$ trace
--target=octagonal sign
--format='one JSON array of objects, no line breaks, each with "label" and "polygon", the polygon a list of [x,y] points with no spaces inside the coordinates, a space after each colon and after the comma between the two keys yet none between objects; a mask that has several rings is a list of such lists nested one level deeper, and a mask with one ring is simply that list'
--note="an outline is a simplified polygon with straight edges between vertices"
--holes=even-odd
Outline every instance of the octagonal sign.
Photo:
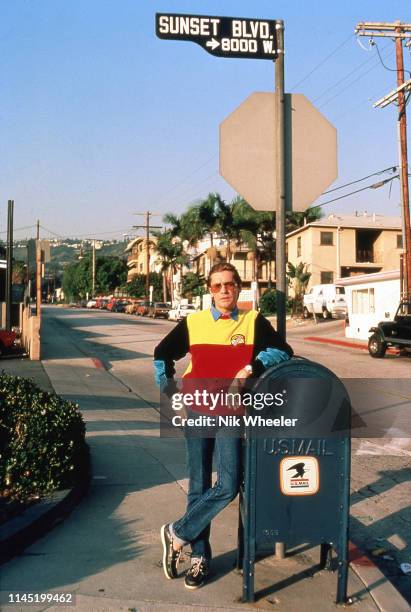
[{"label": "octagonal sign", "polygon": [[[276,176],[276,138],[275,93],[253,93],[231,114],[220,124],[220,173],[231,186],[257,210],[273,211],[277,208],[278,194],[278,182]],[[335,127],[318,111],[303,94],[285,94],[285,117],[286,201],[288,210],[303,211],[318,198],[321,194],[337,177],[337,135]]]}]

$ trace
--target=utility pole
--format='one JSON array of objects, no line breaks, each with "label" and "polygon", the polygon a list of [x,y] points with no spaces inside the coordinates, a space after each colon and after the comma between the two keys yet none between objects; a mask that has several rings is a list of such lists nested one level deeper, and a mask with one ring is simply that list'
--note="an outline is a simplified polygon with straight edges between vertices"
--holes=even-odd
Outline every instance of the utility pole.
[{"label": "utility pole", "polygon": [[13,252],[13,221],[14,201],[9,199],[8,204],[8,211],[7,234],[7,259],[6,282],[6,324],[5,326],[7,331],[11,331],[12,323],[11,319],[12,313],[12,296]]},{"label": "utility pole", "polygon": [[278,190],[276,212],[276,268],[275,272],[276,280],[277,310],[277,330],[282,339],[286,340],[286,297],[285,224],[285,213],[286,209],[285,194],[285,114],[284,83],[284,22],[279,19],[276,25],[277,31],[277,38],[278,56],[275,62],[275,89],[276,121],[275,132],[277,156],[277,165],[276,170]]},{"label": "utility pole", "polygon": [[370,22],[358,23],[355,32],[361,36],[368,36],[371,40],[375,37],[386,37],[395,39],[397,74],[397,89],[374,105],[382,107],[394,101],[398,101],[398,125],[400,180],[401,186],[401,199],[403,223],[404,253],[402,279],[402,285],[404,289],[404,298],[411,299],[411,234],[408,173],[407,133],[406,110],[406,103],[405,96],[407,85],[404,81],[403,40],[408,40],[411,45],[411,24],[398,21],[393,23]]},{"label": "utility pole", "polygon": [[133,213],[136,215],[146,215],[146,221],[145,225],[134,225],[133,229],[146,229],[146,268],[147,272],[146,277],[146,299],[149,300],[150,298],[150,282],[149,278],[150,260],[150,250],[149,246],[150,236],[150,229],[162,229],[162,226],[156,226],[150,225],[150,217],[156,214],[146,210],[146,213]]},{"label": "utility pole", "polygon": [[37,220],[37,228],[36,251],[36,314],[40,319],[41,315],[41,294],[42,296],[41,287],[41,273],[42,269],[41,254],[40,229],[40,222],[41,221]]},{"label": "utility pole", "polygon": [[96,254],[95,239],[93,239],[92,248],[92,293],[91,297],[94,298],[95,296],[95,291],[96,271]]}]

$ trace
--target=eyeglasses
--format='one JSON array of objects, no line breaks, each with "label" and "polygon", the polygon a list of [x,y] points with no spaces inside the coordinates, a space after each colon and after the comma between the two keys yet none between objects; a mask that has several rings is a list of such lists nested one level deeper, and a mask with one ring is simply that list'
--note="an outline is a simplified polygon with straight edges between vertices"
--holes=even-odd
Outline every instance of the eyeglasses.
[{"label": "eyeglasses", "polygon": [[238,287],[237,283],[236,283],[232,281],[228,281],[230,282],[218,283],[212,284],[210,287],[211,292],[214,293],[218,293],[222,290],[223,286],[229,291],[233,291]]}]

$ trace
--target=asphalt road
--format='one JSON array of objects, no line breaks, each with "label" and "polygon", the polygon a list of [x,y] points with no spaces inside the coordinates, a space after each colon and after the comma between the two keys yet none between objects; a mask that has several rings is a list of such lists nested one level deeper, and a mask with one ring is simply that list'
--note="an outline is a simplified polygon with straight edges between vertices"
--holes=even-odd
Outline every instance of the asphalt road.
[{"label": "asphalt road", "polygon": [[[354,446],[357,453],[386,453],[411,455],[411,429],[409,418],[411,405],[410,358],[388,355],[383,359],[372,359],[367,351],[313,342],[305,339],[314,336],[344,339],[343,321],[321,321],[317,324],[310,322],[297,323],[289,321],[287,339],[294,349],[295,354],[325,365],[343,380],[350,394],[356,411],[361,417],[357,429],[353,430],[354,437],[362,437]],[[151,364],[154,347],[176,324],[165,320],[95,310],[46,307],[43,314],[63,331],[68,334],[75,345],[86,356],[93,358],[126,386],[154,405],[158,404],[158,392],[154,384]],[[177,363],[177,375],[181,375],[186,367],[188,357]]]}]

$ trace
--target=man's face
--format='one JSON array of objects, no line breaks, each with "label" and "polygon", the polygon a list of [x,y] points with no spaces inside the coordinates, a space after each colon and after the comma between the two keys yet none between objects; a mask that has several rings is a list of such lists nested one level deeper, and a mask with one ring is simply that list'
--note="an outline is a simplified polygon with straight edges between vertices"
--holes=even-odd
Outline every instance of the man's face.
[{"label": "man's face", "polygon": [[215,306],[220,312],[225,313],[231,312],[236,306],[240,291],[240,289],[237,285],[233,277],[233,273],[230,271],[223,271],[221,272],[217,272],[212,274],[210,285],[210,292],[215,302]]}]

